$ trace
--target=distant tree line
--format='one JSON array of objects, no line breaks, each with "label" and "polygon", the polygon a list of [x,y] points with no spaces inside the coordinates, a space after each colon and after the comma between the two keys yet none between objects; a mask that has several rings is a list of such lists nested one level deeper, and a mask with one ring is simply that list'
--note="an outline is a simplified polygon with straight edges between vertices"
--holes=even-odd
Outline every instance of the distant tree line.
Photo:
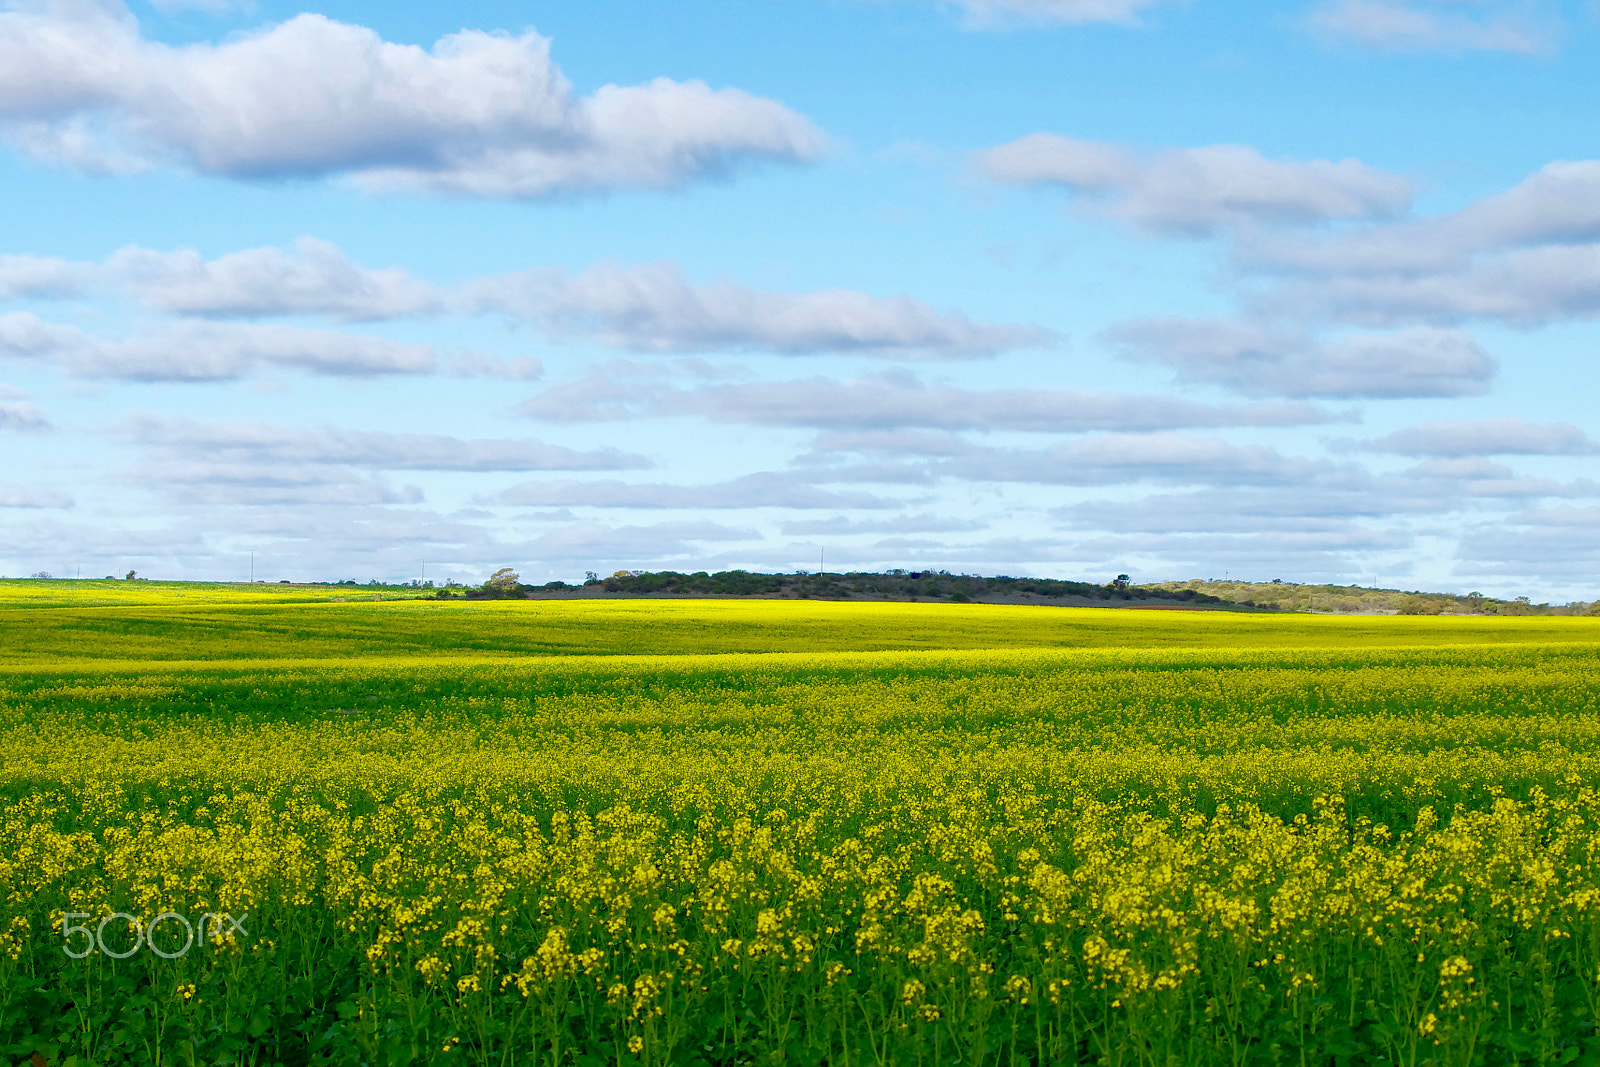
[{"label": "distant tree line", "polygon": [[1194,579],[1186,582],[1163,582],[1144,587],[1178,592],[1190,590],[1237,604],[1295,611],[1353,613],[1386,613],[1412,615],[1465,614],[1486,615],[1600,615],[1600,601],[1561,604],[1533,603],[1526,596],[1503,600],[1475,592],[1455,594],[1348,586],[1302,584],[1278,580],[1270,582],[1239,582]]},{"label": "distant tree line", "polygon": [[1204,592],[1132,585],[1127,575],[1119,575],[1105,584],[1042,578],[988,577],[952,574],[947,571],[907,571],[773,574],[736,570],[718,572],[618,571],[608,577],[590,576],[580,587],[557,581],[536,585],[523,584],[516,572],[504,567],[479,587],[437,591],[440,598],[496,599],[525,598],[583,588],[624,595],[672,595],[775,596],[826,599],[852,598],[965,601],[1026,596],[1050,599],[1072,598],[1103,601],[1154,601],[1222,605],[1223,599]]}]

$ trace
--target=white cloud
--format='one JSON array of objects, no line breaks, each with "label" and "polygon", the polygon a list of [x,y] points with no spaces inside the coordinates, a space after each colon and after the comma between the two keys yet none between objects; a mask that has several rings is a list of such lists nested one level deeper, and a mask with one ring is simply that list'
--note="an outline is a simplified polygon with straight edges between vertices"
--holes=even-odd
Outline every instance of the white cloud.
[{"label": "white cloud", "polygon": [[1251,146],[1228,144],[1169,150],[1145,159],[1119,146],[1037,132],[978,154],[978,166],[991,179],[1008,184],[1061,186],[1088,197],[1086,204],[1148,232],[1172,235],[1199,235],[1229,227],[1286,225],[1396,217],[1408,210],[1415,184],[1409,179],[1353,160],[1280,161],[1267,159]]},{"label": "white cloud", "polygon": [[556,338],[593,338],[609,346],[644,351],[758,350],[794,354],[812,352],[853,352],[900,357],[967,358],[990,356],[1003,350],[1055,343],[1054,332],[1033,326],[975,323],[958,312],[938,312],[909,297],[875,297],[858,291],[839,289],[797,294],[754,290],[729,282],[692,285],[674,263],[636,265],[602,264],[572,277],[556,270],[537,270],[476,280],[463,287],[462,301],[473,310],[500,310],[537,323]]},{"label": "white cloud", "polygon": [[1501,454],[1555,455],[1589,455],[1600,452],[1600,446],[1570,423],[1533,423],[1513,416],[1484,419],[1442,419],[1420,424],[1365,442],[1367,450],[1416,456],[1467,457]]},{"label": "white cloud", "polygon": [[96,271],[94,265],[74,262],[55,258],[9,255],[0,255],[0,299],[10,299],[36,297],[57,299],[79,295],[89,286]]},{"label": "white cloud", "polygon": [[641,469],[653,465],[646,457],[611,448],[582,451],[533,440],[481,439],[466,440],[442,435],[274,426],[257,422],[214,423],[136,415],[124,420],[120,432],[138,443],[185,455],[229,462],[253,461],[265,464],[331,464],[380,470],[498,471]]},{"label": "white cloud", "polygon": [[26,393],[0,382],[0,430],[36,431],[48,429],[50,424],[38,407],[28,400]]},{"label": "white cloud", "polygon": [[971,440],[954,432],[942,430],[899,430],[832,431],[819,433],[812,442],[812,456],[841,451],[870,452],[890,452],[908,456],[955,456],[968,454],[977,447]]},{"label": "white cloud", "polygon": [[1422,498],[1436,498],[1438,511],[1459,510],[1464,500],[1519,501],[1556,497],[1593,497],[1600,491],[1600,487],[1591,481],[1580,479],[1570,483],[1563,483],[1553,479],[1522,476],[1506,466],[1478,456],[1448,456],[1429,459],[1410,467],[1389,484],[1408,486],[1409,492]]},{"label": "white cloud", "polygon": [[1508,190],[1441,216],[1355,230],[1323,241],[1253,237],[1242,242],[1237,253],[1246,268],[1287,276],[1288,284],[1263,300],[1269,305],[1302,312],[1323,312],[1348,321],[1380,325],[1404,322],[1450,322],[1478,318],[1528,326],[1600,314],[1600,161],[1552,162]]},{"label": "white cloud", "polygon": [[1164,492],[1132,500],[1091,500],[1058,508],[1055,513],[1075,528],[1120,532],[1175,533],[1236,533],[1310,535],[1340,533],[1358,527],[1360,520],[1392,516],[1401,502],[1367,490],[1333,489],[1322,485],[1304,487],[1292,485],[1260,487],[1214,487],[1196,491]]},{"label": "white cloud", "polygon": [[1116,326],[1106,335],[1132,360],[1169,364],[1180,381],[1218,384],[1246,395],[1337,398],[1398,398],[1471,396],[1484,394],[1496,370],[1495,362],[1469,334],[1456,330],[1416,326],[1386,334],[1351,334],[1329,341],[1315,342],[1301,335],[1276,332],[1249,323],[1222,319],[1187,319],[1170,317],[1135,320]]},{"label": "white cloud", "polygon": [[635,351],[678,352],[711,350],[768,351],[783,353],[846,352],[901,358],[981,358],[1014,348],[1055,344],[1055,332],[1035,326],[975,322],[957,311],[937,311],[907,296],[881,297],[846,289],[793,293],[754,290],[734,283],[691,284],[676,264],[601,264],[575,275],[551,268],[484,277],[447,291],[398,269],[369,269],[353,263],[333,244],[310,237],[297,240],[294,253],[271,247],[248,249],[208,260],[192,249],[164,252],[133,246],[119,250],[101,264],[0,256],[0,297],[63,297],[110,289],[122,290],[143,307],[169,313],[217,318],[300,315],[360,321],[449,312],[472,314],[501,312],[534,324],[556,340],[583,339]]},{"label": "white cloud", "polygon": [[69,509],[75,505],[71,496],[63,490],[48,487],[9,485],[0,484],[0,508],[37,509]]},{"label": "white cloud", "polygon": [[344,320],[376,320],[439,311],[442,302],[438,290],[398,269],[371,270],[353,265],[336,246],[307,236],[296,242],[297,256],[272,247],[243,250],[208,261],[195,251],[158,252],[134,246],[117,251],[106,262],[104,272],[125,286],[143,306],[178,314],[233,317],[283,315],[318,315]]},{"label": "white cloud", "polygon": [[562,507],[724,509],[768,507],[807,509],[826,508],[839,509],[896,507],[898,502],[862,492],[822,490],[798,477],[771,472],[759,472],[724,482],[698,485],[678,485],[658,483],[627,483],[613,480],[584,482],[525,482],[507,489],[484,502],[512,505]]},{"label": "white cloud", "polygon": [[1480,199],[1459,210],[1428,218],[1354,230],[1320,242],[1299,239],[1289,244],[1267,239],[1243,245],[1246,261],[1254,265],[1324,274],[1339,273],[1408,274],[1456,267],[1475,254],[1546,245],[1584,245],[1600,239],[1600,160],[1551,162],[1506,191]]},{"label": "white cloud", "polygon": [[51,323],[25,312],[0,315],[0,357],[41,360],[81,377],[147,381],[230,381],[262,368],[293,369],[321,375],[364,377],[427,374],[449,371],[466,375],[497,375],[516,378],[534,377],[541,371],[536,361],[527,359],[504,361],[469,352],[447,359],[430,346],[402,343],[380,338],[270,324],[179,321],[147,336],[115,340],[98,339],[74,327]]},{"label": "white cloud", "polygon": [[1377,50],[1400,52],[1432,51],[1443,52],[1487,51],[1532,54],[1547,52],[1554,47],[1559,31],[1559,18],[1549,4],[1525,0],[1328,0],[1312,10],[1307,21],[1310,29],[1319,36]]},{"label": "white cloud", "polygon": [[782,534],[793,536],[822,535],[838,536],[873,533],[937,533],[968,532],[986,529],[991,524],[986,520],[949,518],[928,513],[902,515],[886,519],[854,519],[841,515],[819,520],[801,520],[782,523],[780,527]]},{"label": "white cloud", "polygon": [[[1068,439],[1039,448],[995,447],[975,443],[909,461],[898,457],[906,452],[894,434],[861,435],[833,443],[843,446],[798,458],[808,479],[819,484],[841,483],[926,484],[949,478],[981,484],[1011,482],[1066,486],[1130,485],[1144,482],[1214,486],[1289,485],[1345,488],[1365,482],[1367,475],[1357,466],[1284,455],[1267,446],[1234,444],[1214,437],[1175,432],[1138,433],[1109,432]],[[884,458],[860,462],[840,458],[849,449],[865,453],[881,452]]]},{"label": "white cloud", "polygon": [[1543,580],[1581,588],[1584,600],[1600,596],[1594,577],[1600,554],[1600,508],[1561,507],[1534,509],[1508,516],[1502,520],[1480,524],[1464,532],[1458,550],[1461,561],[1476,574],[1513,576],[1520,579]]},{"label": "white cloud", "polygon": [[1600,311],[1600,244],[1574,246],[1550,246],[1475,257],[1457,266],[1428,273],[1378,274],[1339,274],[1291,283],[1266,299],[1265,303],[1289,309],[1322,312],[1348,322],[1378,326],[1410,322],[1455,323],[1467,320],[1495,321],[1515,326],[1532,327],[1565,320],[1594,318]]},{"label": "white cloud", "polygon": [[778,103],[734,89],[660,79],[638,86],[606,86],[579,98],[549,56],[549,41],[531,30],[518,36],[465,30],[440,39],[431,50],[384,41],[374,31],[309,13],[221,44],[165,45],[142,37],[136,21],[120,0],[45,0],[0,12],[0,120],[23,149],[73,166],[123,169],[173,158],[205,173],[252,179],[349,173],[365,186],[504,197],[534,197],[627,188],[674,188],[698,179],[721,177],[750,161],[808,162],[821,156],[825,140],[810,121]]},{"label": "white cloud", "polygon": [[1226,486],[1304,484],[1314,481],[1337,482],[1357,476],[1352,469],[1321,461],[1287,456],[1262,445],[1237,445],[1215,438],[1177,433],[1108,433],[1072,440],[1044,449],[987,449],[932,465],[944,475],[980,482],[1011,481],[1058,485],[1091,486],[1153,482],[1187,485],[1219,485]]},{"label": "white cloud", "polygon": [[588,378],[552,388],[522,404],[523,414],[553,421],[601,421],[642,417],[697,416],[720,422],[855,430],[907,428],[1081,432],[1096,430],[1149,430],[1187,427],[1307,425],[1332,421],[1333,415],[1302,402],[1211,405],[1162,396],[1114,394],[1085,390],[1010,388],[983,390],[927,384],[904,372],[840,380],[820,377],[788,381],[718,384],[683,390],[646,377],[627,377],[604,371]]},{"label": "white cloud", "polygon": [[380,477],[326,464],[239,461],[173,457],[141,461],[127,470],[125,480],[152,490],[169,504],[213,506],[301,507],[416,504],[424,498],[418,486],[393,487]]}]

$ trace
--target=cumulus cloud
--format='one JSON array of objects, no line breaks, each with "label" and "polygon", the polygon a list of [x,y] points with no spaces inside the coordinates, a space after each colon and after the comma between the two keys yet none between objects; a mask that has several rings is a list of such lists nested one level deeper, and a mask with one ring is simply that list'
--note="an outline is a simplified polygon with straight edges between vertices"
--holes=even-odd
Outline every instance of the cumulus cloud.
[{"label": "cumulus cloud", "polygon": [[89,286],[96,271],[94,265],[74,262],[56,258],[13,255],[0,255],[0,299],[28,298],[32,297],[56,299],[79,295]]},{"label": "cumulus cloud", "polygon": [[537,376],[541,369],[534,359],[497,360],[472,352],[447,357],[428,345],[407,344],[380,338],[270,324],[179,321],[147,336],[113,340],[98,339],[75,327],[52,323],[26,312],[0,315],[0,356],[44,361],[76,376],[141,381],[231,381],[263,368],[298,370],[321,375],[364,377],[449,372],[522,378]]},{"label": "cumulus cloud", "polygon": [[[1065,505],[1052,512],[1074,528],[1176,535],[1202,533],[1261,534],[1289,539],[1374,531],[1426,533],[1430,526],[1415,520],[1434,518],[1456,526],[1471,514],[1496,513],[1509,502],[1520,505],[1543,498],[1593,498],[1600,487],[1587,480],[1564,482],[1522,476],[1504,465],[1478,457],[1442,457],[1428,460],[1399,473],[1377,475],[1357,465],[1313,462],[1282,478],[1260,478],[1254,484],[1225,481],[1198,489],[1180,489],[1132,499],[1086,500]],[[1298,461],[1281,457],[1283,472],[1293,472]],[[1257,467],[1269,473],[1273,467],[1269,461]]]},{"label": "cumulus cloud", "polygon": [[1465,457],[1501,454],[1553,455],[1588,455],[1600,452],[1600,446],[1571,423],[1535,423],[1511,416],[1485,419],[1441,419],[1406,428],[1363,443],[1368,450],[1414,456]]},{"label": "cumulus cloud", "polygon": [[977,446],[972,440],[955,432],[940,430],[900,430],[865,430],[827,431],[817,434],[812,443],[812,457],[843,451],[862,452],[884,452],[910,456],[953,456],[970,454]]},{"label": "cumulus cloud", "polygon": [[146,487],[169,504],[217,506],[298,507],[349,507],[361,505],[398,505],[419,503],[424,498],[421,489],[411,484],[397,488],[378,476],[332,465],[173,457],[143,461],[127,470],[125,477],[128,482]]},{"label": "cumulus cloud", "polygon": [[516,36],[465,30],[442,38],[430,49],[384,41],[372,30],[309,13],[220,44],[165,45],[145,38],[122,0],[45,0],[0,11],[0,119],[15,144],[36,155],[78,167],[124,170],[174,159],[204,173],[251,179],[351,174],[362,186],[502,197],[535,197],[628,188],[674,188],[696,180],[721,177],[752,161],[808,162],[821,156],[825,139],[810,121],[780,104],[736,89],[659,78],[638,86],[605,85],[589,96],[577,96],[550,56],[549,41],[532,30]]},{"label": "cumulus cloud", "polygon": [[1507,466],[1479,457],[1441,457],[1426,460],[1402,472],[1401,479],[1411,481],[1421,493],[1452,498],[1458,505],[1461,498],[1495,499],[1529,499],[1594,495],[1595,483],[1583,481],[1563,483],[1553,479],[1522,476]]},{"label": "cumulus cloud", "polygon": [[74,506],[73,498],[65,491],[50,487],[11,485],[0,484],[0,508],[35,509],[68,509]]},{"label": "cumulus cloud", "polygon": [[0,430],[35,431],[47,429],[50,424],[38,407],[29,401],[25,392],[0,383]]},{"label": "cumulus cloud", "polygon": [[1328,341],[1314,341],[1302,335],[1279,332],[1236,320],[1163,317],[1129,321],[1111,329],[1107,336],[1129,359],[1170,365],[1180,381],[1217,384],[1250,396],[1345,398],[1400,398],[1473,396],[1485,393],[1497,364],[1468,333],[1453,329],[1413,327],[1391,333],[1351,334]]},{"label": "cumulus cloud", "polygon": [[1402,495],[1431,502],[1435,510],[1451,512],[1479,500],[1502,505],[1505,501],[1525,502],[1549,498],[1591,498],[1600,494],[1600,486],[1584,478],[1567,482],[1518,474],[1507,466],[1479,456],[1441,456],[1421,462],[1386,481]]},{"label": "cumulus cloud", "polygon": [[727,509],[767,507],[803,509],[831,508],[864,509],[895,507],[899,502],[862,492],[822,490],[798,477],[772,472],[760,472],[723,482],[697,485],[679,485],[659,483],[627,483],[619,481],[561,482],[524,482],[484,500],[488,503],[528,506],[627,508],[698,508]]},{"label": "cumulus cloud", "polygon": [[159,252],[133,246],[114,253],[104,266],[105,272],[123,286],[144,306],[176,314],[229,317],[284,315],[317,315],[344,320],[376,320],[438,311],[443,303],[438,290],[398,269],[366,269],[353,264],[331,243],[307,237],[296,242],[296,256],[271,247],[242,250],[209,261],[193,250]]},{"label": "cumulus cloud", "polygon": [[1496,321],[1515,326],[1532,327],[1570,319],[1588,319],[1600,314],[1600,244],[1576,246],[1554,246],[1475,256],[1456,265],[1425,273],[1384,274],[1379,272],[1335,273],[1317,279],[1292,282],[1267,300],[1273,305],[1327,314],[1345,321],[1377,327],[1411,322],[1456,323],[1468,320]]},{"label": "cumulus cloud", "polygon": [[1132,500],[1090,500],[1058,508],[1054,513],[1073,527],[1117,532],[1196,533],[1324,534],[1346,532],[1366,520],[1391,517],[1406,504],[1363,487],[1333,489],[1326,486],[1289,486],[1221,487],[1158,493]]},{"label": "cumulus cloud", "polygon": [[1399,52],[1447,52],[1486,51],[1531,54],[1546,52],[1555,46],[1560,21],[1549,5],[1528,0],[1417,0],[1330,0],[1312,9],[1306,24],[1318,36],[1375,50]]},{"label": "cumulus cloud", "polygon": [[124,420],[119,432],[134,442],[179,453],[232,462],[251,461],[269,464],[333,464],[381,470],[497,471],[641,469],[653,465],[646,457],[612,448],[577,450],[533,440],[463,439],[440,435],[275,426],[257,422],[210,423],[193,420],[134,415]]},{"label": "cumulus cloud", "polygon": [[[1167,431],[1151,433],[1105,432],[1069,439],[1038,448],[993,446],[968,441],[963,449],[903,459],[894,435],[864,435],[832,443],[842,446],[800,457],[808,479],[819,484],[842,482],[917,484],[952,479],[982,484],[1012,482],[1064,486],[1110,486],[1153,482],[1175,485],[1242,486],[1316,485],[1326,488],[1343,488],[1362,483],[1367,475],[1357,466],[1285,455],[1267,446],[1234,444],[1215,437]],[[841,454],[851,451],[882,454],[865,462],[856,462]]]},{"label": "cumulus cloud", "polygon": [[23,257],[0,257],[0,297],[62,297],[116,289],[151,310],[212,319],[291,315],[367,321],[437,313],[502,313],[533,324],[551,339],[596,341],[613,347],[650,352],[725,350],[784,353],[842,352],[901,358],[982,358],[1015,348],[1055,344],[1058,335],[1038,326],[976,322],[957,311],[939,311],[907,296],[879,297],[848,289],[793,293],[754,290],[731,282],[696,285],[674,263],[602,264],[576,274],[549,268],[479,278],[447,291],[398,269],[371,269],[356,265],[331,243],[306,236],[290,252],[272,247],[248,249],[208,260],[194,250],[158,251],[134,246],[119,250],[101,264]]},{"label": "cumulus cloud", "polygon": [[780,525],[781,532],[789,536],[823,535],[841,536],[846,535],[891,533],[896,534],[969,532],[989,528],[989,522],[976,519],[959,519],[940,516],[924,512],[883,519],[854,519],[840,514],[826,519],[789,521]]},{"label": "cumulus cloud", "polygon": [[1079,432],[1094,430],[1148,430],[1187,427],[1306,425],[1333,421],[1329,413],[1304,403],[1210,405],[1163,396],[1114,394],[1084,390],[1007,388],[986,390],[930,385],[905,372],[840,380],[821,377],[788,381],[715,384],[685,390],[648,377],[628,377],[604,372],[547,390],[522,404],[523,414],[552,421],[599,421],[640,417],[697,416],[719,422],[857,430],[905,428]]},{"label": "cumulus cloud", "polygon": [[1069,441],[1043,449],[985,449],[934,464],[940,474],[975,481],[1013,481],[1055,485],[1094,486],[1148,482],[1189,485],[1274,485],[1337,481],[1355,476],[1351,469],[1323,461],[1286,456],[1267,446],[1234,444],[1215,438],[1169,432],[1145,434],[1107,433]]},{"label": "cumulus cloud", "polygon": [[1280,243],[1268,239],[1244,246],[1248,261],[1256,265],[1319,273],[1422,273],[1455,266],[1473,254],[1547,245],[1586,245],[1600,238],[1600,161],[1553,161],[1504,192],[1487,196],[1458,210],[1433,217],[1353,230],[1319,242],[1302,240]]},{"label": "cumulus cloud", "polygon": [[1508,190],[1444,215],[1354,230],[1325,240],[1290,241],[1257,235],[1242,242],[1237,252],[1243,266],[1287,277],[1288,283],[1265,301],[1279,308],[1330,314],[1345,320],[1375,325],[1422,321],[1440,323],[1482,318],[1527,326],[1600,314],[1600,161],[1552,162]]},{"label": "cumulus cloud", "polygon": [[758,350],[791,354],[828,351],[904,357],[966,358],[990,356],[1004,350],[1054,343],[1054,332],[1033,326],[975,323],[959,312],[940,312],[908,297],[875,297],[858,291],[839,289],[797,294],[754,290],[730,282],[692,285],[674,263],[633,265],[601,264],[572,277],[556,270],[537,270],[476,280],[463,288],[462,299],[470,309],[502,311],[538,324],[554,336],[594,339],[609,346],[644,351]]},{"label": "cumulus cloud", "polygon": [[1330,221],[1393,218],[1408,211],[1415,185],[1410,179],[1352,160],[1281,161],[1268,159],[1249,145],[1224,144],[1170,150],[1145,157],[1121,146],[1039,132],[977,154],[978,166],[989,178],[1005,184],[1061,186],[1085,197],[1084,204],[1154,234],[1201,235],[1225,228],[1306,224]]},{"label": "cumulus cloud", "polygon": [[[1600,555],[1600,508],[1560,506],[1547,508],[1535,508],[1513,514],[1500,521],[1479,524],[1465,531],[1458,547],[1459,559],[1476,574],[1509,575],[1524,579],[1543,580],[1581,589],[1584,600],[1594,597],[1598,592],[1593,577]],[[1573,579],[1581,574],[1580,585]]]}]

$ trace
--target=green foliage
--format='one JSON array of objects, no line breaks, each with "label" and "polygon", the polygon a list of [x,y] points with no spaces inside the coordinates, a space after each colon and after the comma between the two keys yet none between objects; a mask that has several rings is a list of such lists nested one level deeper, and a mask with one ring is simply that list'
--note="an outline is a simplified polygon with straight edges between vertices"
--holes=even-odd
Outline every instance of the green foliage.
[{"label": "green foliage", "polygon": [[1473,592],[1462,595],[1347,586],[1313,585],[1278,581],[1268,582],[1194,581],[1153,583],[1145,588],[1177,594],[1187,591],[1212,596],[1231,603],[1284,610],[1349,613],[1391,613],[1409,615],[1467,614],[1514,616],[1541,615],[1576,615],[1600,613],[1600,600],[1590,604],[1579,602],[1565,605],[1531,604],[1526,596],[1504,601]]},{"label": "green foliage", "polygon": [[606,592],[634,595],[690,595],[760,597],[774,596],[843,599],[854,597],[970,601],[1031,597],[1049,601],[1086,602],[1132,601],[1221,606],[1222,599],[1192,590],[1170,591],[1165,589],[1131,586],[1127,575],[1120,575],[1105,584],[1038,578],[987,577],[951,574],[945,571],[915,571],[767,574],[737,570],[714,573],[620,571],[599,583]]}]

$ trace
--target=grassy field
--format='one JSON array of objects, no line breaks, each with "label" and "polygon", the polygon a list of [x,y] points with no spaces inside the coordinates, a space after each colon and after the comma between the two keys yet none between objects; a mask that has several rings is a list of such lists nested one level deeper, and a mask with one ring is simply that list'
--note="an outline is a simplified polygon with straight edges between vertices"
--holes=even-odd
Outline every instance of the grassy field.
[{"label": "grassy field", "polygon": [[1280,616],[937,604],[701,601],[337,602],[288,587],[204,587],[20,582],[0,590],[0,951],[0,1061],[66,1063],[1016,1064],[1073,1063],[1571,1063],[1600,1058],[1600,619]]}]

